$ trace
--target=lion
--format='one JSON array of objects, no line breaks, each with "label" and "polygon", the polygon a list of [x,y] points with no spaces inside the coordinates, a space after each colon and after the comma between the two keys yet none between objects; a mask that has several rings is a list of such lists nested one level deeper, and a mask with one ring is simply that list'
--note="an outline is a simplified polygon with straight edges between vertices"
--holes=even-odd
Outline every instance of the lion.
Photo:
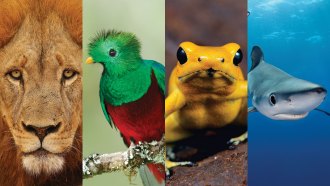
[{"label": "lion", "polygon": [[82,157],[81,153],[82,113],[82,68],[81,64],[82,52],[82,9],[81,0],[0,0],[0,109],[0,185],[82,185]]}]

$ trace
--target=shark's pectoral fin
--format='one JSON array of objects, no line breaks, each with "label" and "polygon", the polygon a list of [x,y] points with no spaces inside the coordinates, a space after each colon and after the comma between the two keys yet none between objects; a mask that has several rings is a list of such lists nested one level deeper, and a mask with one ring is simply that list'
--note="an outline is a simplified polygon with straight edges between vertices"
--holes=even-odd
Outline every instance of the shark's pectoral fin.
[{"label": "shark's pectoral fin", "polygon": [[254,107],[253,106],[248,108],[248,113],[253,112],[258,112],[258,110]]},{"label": "shark's pectoral fin", "polygon": [[315,108],[314,110],[321,112],[329,116],[330,116],[330,112],[325,111],[321,109]]}]

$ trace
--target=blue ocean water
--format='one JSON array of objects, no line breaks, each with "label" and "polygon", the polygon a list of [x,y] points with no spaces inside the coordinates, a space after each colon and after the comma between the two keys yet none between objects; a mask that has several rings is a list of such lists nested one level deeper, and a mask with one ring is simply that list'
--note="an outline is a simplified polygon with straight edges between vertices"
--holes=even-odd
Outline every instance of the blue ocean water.
[{"label": "blue ocean water", "polygon": [[[248,19],[248,42],[249,54],[254,45],[258,45],[262,47],[267,62],[282,69],[292,75],[324,86],[328,91],[327,99],[318,107],[330,112],[330,62],[329,58],[330,52],[330,1],[322,0],[248,0],[248,9],[250,13]],[[251,113],[248,120],[249,126],[249,141],[248,182],[250,186],[298,186],[311,185],[315,186],[324,185],[330,185],[330,117],[322,113],[313,110],[306,118],[295,121],[275,121],[267,118],[259,113]],[[251,63],[250,58],[248,61],[250,69]]]}]

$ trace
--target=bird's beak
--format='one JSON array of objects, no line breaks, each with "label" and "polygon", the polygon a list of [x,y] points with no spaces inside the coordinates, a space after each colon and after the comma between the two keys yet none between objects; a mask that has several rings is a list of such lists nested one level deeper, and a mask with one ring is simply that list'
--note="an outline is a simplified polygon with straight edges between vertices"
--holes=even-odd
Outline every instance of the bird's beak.
[{"label": "bird's beak", "polygon": [[93,58],[92,57],[88,57],[86,60],[86,63],[89,64],[93,64],[94,62]]}]

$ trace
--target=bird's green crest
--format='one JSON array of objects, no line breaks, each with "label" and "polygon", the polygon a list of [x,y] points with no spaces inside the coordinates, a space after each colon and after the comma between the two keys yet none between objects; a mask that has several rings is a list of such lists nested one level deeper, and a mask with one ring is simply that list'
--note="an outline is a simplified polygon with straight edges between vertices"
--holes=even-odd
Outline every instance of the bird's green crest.
[{"label": "bird's green crest", "polygon": [[112,75],[121,75],[126,72],[134,69],[141,65],[142,61],[140,54],[140,50],[141,46],[139,41],[134,34],[126,32],[117,31],[115,30],[105,31],[103,30],[97,34],[95,38],[93,38],[89,44],[89,54],[93,59],[96,62],[103,64],[105,68],[105,71]]}]

